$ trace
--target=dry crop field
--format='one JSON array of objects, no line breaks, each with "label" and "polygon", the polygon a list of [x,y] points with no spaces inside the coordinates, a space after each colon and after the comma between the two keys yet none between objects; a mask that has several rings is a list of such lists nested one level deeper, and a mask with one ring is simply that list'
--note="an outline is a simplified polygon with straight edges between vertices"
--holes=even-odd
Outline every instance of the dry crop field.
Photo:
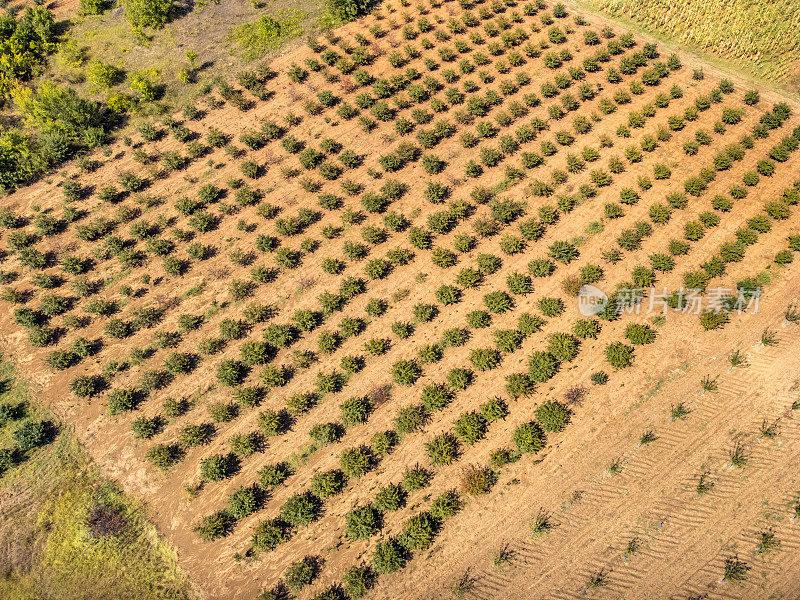
[{"label": "dry crop field", "polygon": [[[5,345],[106,472],[148,503],[156,526],[172,543],[202,598],[579,598],[786,598],[797,592],[800,434],[796,415],[800,340],[796,252],[800,251],[800,121],[796,104],[732,80],[598,18],[548,1],[425,2],[406,6],[391,0],[369,15],[208,93],[193,109],[141,128],[129,145],[119,143],[3,200],[0,321]],[[594,285],[611,298],[595,316],[578,311],[581,286]]]}]

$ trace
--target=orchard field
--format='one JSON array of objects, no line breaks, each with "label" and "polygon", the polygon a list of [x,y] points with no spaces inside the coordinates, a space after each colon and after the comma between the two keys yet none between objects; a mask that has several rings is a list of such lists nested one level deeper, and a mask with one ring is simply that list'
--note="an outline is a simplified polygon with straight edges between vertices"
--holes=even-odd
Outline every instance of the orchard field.
[{"label": "orchard field", "polygon": [[[108,475],[144,502],[202,598],[345,598],[783,598],[798,592],[800,485],[797,481],[800,323],[799,285],[800,119],[795,102],[761,90],[581,10],[547,1],[387,1],[359,19],[222,84],[207,86],[194,104],[1,199],[0,326],[5,350]],[[607,303],[594,315],[578,310],[583,285],[606,293]],[[2,468],[15,469],[12,451]]]}]

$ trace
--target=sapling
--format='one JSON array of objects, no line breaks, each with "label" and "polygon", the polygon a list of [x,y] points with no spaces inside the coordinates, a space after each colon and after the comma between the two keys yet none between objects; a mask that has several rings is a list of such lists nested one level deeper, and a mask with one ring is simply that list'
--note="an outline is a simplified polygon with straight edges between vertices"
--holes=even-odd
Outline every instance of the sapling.
[{"label": "sapling", "polygon": [[551,519],[551,515],[542,508],[540,508],[531,525],[531,536],[538,537],[545,534],[555,526]]},{"label": "sapling", "polygon": [[761,339],[761,343],[765,346],[778,346],[778,341],[777,334],[773,331],[767,328],[762,333]]},{"label": "sapling", "polygon": [[731,461],[731,465],[739,468],[743,467],[747,463],[747,458],[743,448],[738,441],[734,446],[729,452],[729,456]]}]

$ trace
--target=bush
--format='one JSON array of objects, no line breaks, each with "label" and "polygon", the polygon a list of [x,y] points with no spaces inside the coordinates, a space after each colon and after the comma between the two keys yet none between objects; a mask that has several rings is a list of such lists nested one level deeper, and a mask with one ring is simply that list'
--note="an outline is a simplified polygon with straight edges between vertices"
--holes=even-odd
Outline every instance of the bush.
[{"label": "bush", "polygon": [[486,432],[487,426],[486,418],[482,414],[475,412],[468,412],[461,415],[456,421],[454,425],[454,431],[463,442],[467,444],[472,444],[483,438]]},{"label": "bush", "polygon": [[309,584],[316,578],[320,570],[320,566],[318,560],[313,557],[307,556],[299,561],[292,563],[288,568],[285,574],[284,579],[285,583],[292,591],[296,593]]},{"label": "bush", "polygon": [[536,418],[546,432],[559,432],[568,424],[570,417],[570,410],[559,402],[549,401],[537,407],[535,412]]},{"label": "bush", "polygon": [[172,10],[172,0],[126,0],[125,7],[125,15],[134,28],[138,28],[151,27],[157,29],[163,28],[167,21]]},{"label": "bush", "polygon": [[346,536],[351,540],[367,539],[379,531],[381,526],[381,516],[374,506],[370,505],[360,507],[356,507],[350,510],[345,516],[346,524]]},{"label": "bush", "polygon": [[591,338],[592,339],[596,339],[600,331],[600,324],[596,321],[587,319],[577,321],[573,327],[573,332],[578,338],[585,339]]},{"label": "bush", "polygon": [[318,498],[309,492],[293,494],[282,506],[280,512],[282,520],[293,526],[307,526],[318,518],[322,504]]},{"label": "bush", "polygon": [[406,469],[403,476],[402,486],[405,491],[412,491],[426,487],[432,478],[433,473],[417,465],[415,467]]},{"label": "bush", "polygon": [[215,426],[211,423],[189,424],[179,431],[178,437],[181,447],[188,448],[204,445],[209,443],[216,432]]},{"label": "bush", "polygon": [[395,382],[401,385],[411,386],[422,376],[422,370],[416,360],[401,360],[394,363],[392,367],[392,375]]},{"label": "bush", "polygon": [[565,309],[563,301],[559,298],[546,297],[548,298],[541,298],[537,303],[538,307],[542,314],[548,317],[558,317]]},{"label": "bush", "polygon": [[444,433],[434,438],[425,444],[426,452],[432,464],[436,466],[449,464],[458,458],[459,452],[459,445],[456,437],[448,433]]},{"label": "bush", "polygon": [[346,427],[365,422],[373,408],[373,404],[368,398],[360,397],[351,397],[340,405],[340,409],[342,421]]},{"label": "bush", "polygon": [[259,550],[268,551],[272,550],[282,543],[290,539],[290,534],[289,529],[286,523],[279,519],[273,519],[265,521],[261,521],[254,527],[252,539],[253,546]]},{"label": "bush", "polygon": [[560,362],[568,362],[574,359],[577,355],[579,348],[579,343],[576,338],[568,334],[556,333],[548,337],[548,353]]},{"label": "bush", "polygon": [[372,565],[377,574],[389,574],[397,571],[403,568],[407,561],[406,553],[403,547],[393,537],[389,539],[379,542],[375,548],[372,555]]},{"label": "bush", "polygon": [[555,241],[549,248],[549,254],[552,259],[567,264],[579,256],[579,251],[573,244],[563,241]]},{"label": "bush", "polygon": [[607,361],[614,367],[618,369],[625,368],[631,365],[633,361],[634,348],[625,344],[620,342],[616,342],[606,346],[605,353]]},{"label": "bush", "polygon": [[78,397],[81,398],[87,398],[98,394],[105,386],[105,380],[100,376],[94,376],[78,375],[70,383],[70,391]]},{"label": "bush", "polygon": [[388,512],[397,510],[405,504],[406,493],[400,485],[393,484],[389,484],[379,489],[375,496],[374,501],[375,508],[382,512]]},{"label": "bush", "polygon": [[354,479],[358,479],[370,470],[374,464],[374,458],[369,448],[363,446],[346,450],[340,455],[340,465],[344,473],[349,477]]},{"label": "bush", "polygon": [[150,439],[157,434],[163,429],[163,420],[157,416],[152,418],[144,417],[140,417],[134,420],[131,424],[131,428],[132,432],[137,439]]},{"label": "bush", "polygon": [[220,423],[229,422],[238,416],[238,408],[236,404],[225,402],[218,402],[208,405],[208,414],[215,422]]},{"label": "bush", "polygon": [[432,384],[424,387],[422,391],[421,400],[426,410],[432,412],[440,410],[446,406],[452,401],[453,395],[451,391],[446,386],[438,384]]},{"label": "bush", "polygon": [[182,460],[185,451],[179,446],[175,444],[159,444],[149,449],[146,456],[149,461],[162,471],[166,471],[173,466]]},{"label": "bush", "polygon": [[290,474],[289,466],[285,463],[278,463],[276,464],[266,465],[258,471],[258,477],[259,485],[265,489],[270,489],[282,484],[287,479]]},{"label": "bush", "polygon": [[422,512],[413,516],[406,521],[401,534],[398,539],[401,544],[409,551],[415,551],[423,550],[429,547],[432,542],[435,535],[439,528],[439,524],[429,512]]},{"label": "bush", "polygon": [[489,311],[496,313],[503,313],[512,309],[514,305],[514,301],[511,296],[504,292],[500,291],[496,291],[485,294],[483,298],[484,303]]},{"label": "bush", "polygon": [[342,427],[337,423],[318,423],[313,426],[309,432],[310,437],[314,440],[319,447],[338,441],[341,437],[343,433]]},{"label": "bush", "polygon": [[648,344],[654,342],[656,337],[656,330],[645,324],[630,323],[625,330],[625,337],[635,345]]},{"label": "bush", "polygon": [[547,352],[536,351],[531,355],[528,362],[529,370],[529,375],[534,382],[545,382],[554,376],[558,370],[559,366],[559,362],[554,356]]},{"label": "bush", "polygon": [[109,414],[113,416],[132,410],[136,407],[137,401],[136,393],[132,390],[120,388],[116,388],[110,393],[107,401]]},{"label": "bush", "polygon": [[221,511],[202,518],[198,524],[192,529],[203,541],[211,541],[228,535],[231,531],[235,521],[226,513]]},{"label": "bush", "polygon": [[311,480],[310,489],[311,493],[323,500],[339,493],[343,490],[347,482],[346,478],[342,472],[338,470],[332,470],[325,472],[319,473],[313,476]]},{"label": "bush", "polygon": [[354,20],[363,15],[368,11],[371,5],[371,0],[329,0],[329,6],[331,11],[336,18],[341,21],[346,22]]},{"label": "bush", "polygon": [[244,458],[252,455],[263,447],[263,439],[260,433],[254,432],[243,434],[234,434],[229,440],[231,449],[236,456]]},{"label": "bush", "polygon": [[221,481],[234,473],[237,464],[235,455],[227,455],[215,454],[201,460],[200,465],[200,476],[202,480],[214,482]]},{"label": "bush", "polygon": [[427,304],[418,304],[413,307],[414,318],[419,322],[424,323],[429,322],[435,318],[438,314],[438,309],[435,305]]},{"label": "bush", "polygon": [[540,425],[534,421],[523,424],[517,427],[512,437],[512,441],[517,447],[520,452],[527,453],[535,453],[539,451],[544,447],[545,441],[545,435]]},{"label": "bush", "polygon": [[462,471],[460,477],[461,489],[466,493],[472,495],[481,495],[489,492],[491,488],[497,480],[497,475],[490,469],[486,467],[478,467],[471,465]]},{"label": "bush", "polygon": [[350,567],[344,574],[342,579],[344,584],[345,590],[349,598],[356,599],[363,597],[374,584],[375,575],[369,566],[364,565],[356,567]]},{"label": "bush", "polygon": [[427,422],[428,417],[427,412],[423,406],[413,405],[399,410],[394,420],[394,425],[398,435],[402,436],[414,432]]},{"label": "bush", "polygon": [[48,421],[31,421],[18,426],[13,433],[12,438],[22,452],[26,452],[47,444],[53,439],[55,433],[55,429],[52,423]]},{"label": "bush", "polygon": [[231,386],[236,386],[241,384],[247,375],[248,369],[244,364],[236,360],[225,360],[218,365],[216,375],[217,379],[222,385]]},{"label": "bush", "polygon": [[479,348],[471,351],[470,356],[470,363],[479,371],[486,371],[496,368],[500,363],[502,359],[500,352],[498,350],[490,348]]}]

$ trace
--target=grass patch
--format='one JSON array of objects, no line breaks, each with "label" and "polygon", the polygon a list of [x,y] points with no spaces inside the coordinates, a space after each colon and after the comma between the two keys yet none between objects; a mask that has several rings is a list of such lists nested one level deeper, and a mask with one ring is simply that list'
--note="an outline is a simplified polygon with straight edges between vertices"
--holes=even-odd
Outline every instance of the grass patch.
[{"label": "grass patch", "polygon": [[230,38],[239,45],[239,51],[245,59],[250,60],[262,57],[270,51],[275,49],[288,40],[302,35],[303,31],[300,23],[308,16],[300,10],[281,10],[274,16],[264,15],[255,21],[237,26],[232,30]]}]

